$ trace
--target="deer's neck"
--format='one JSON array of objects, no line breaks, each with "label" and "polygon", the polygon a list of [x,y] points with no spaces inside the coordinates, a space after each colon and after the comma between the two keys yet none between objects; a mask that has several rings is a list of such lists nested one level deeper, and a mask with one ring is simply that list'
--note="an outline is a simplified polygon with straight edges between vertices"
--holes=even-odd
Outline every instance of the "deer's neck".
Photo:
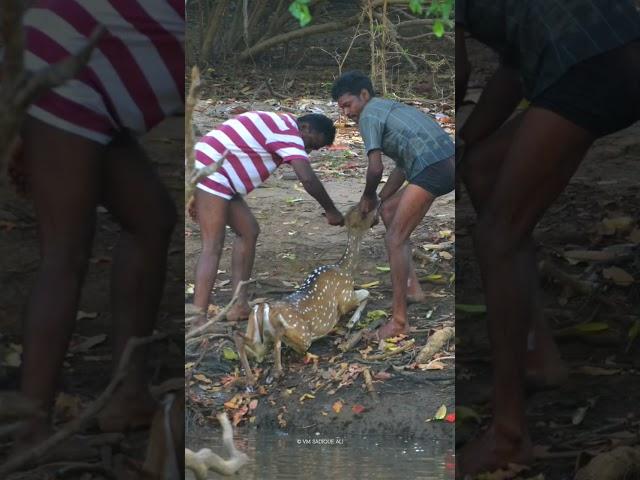
[{"label": "deer's neck", "polygon": [[342,268],[353,274],[358,263],[361,242],[364,232],[348,230],[348,237],[346,249],[341,259],[339,260],[338,265]]}]

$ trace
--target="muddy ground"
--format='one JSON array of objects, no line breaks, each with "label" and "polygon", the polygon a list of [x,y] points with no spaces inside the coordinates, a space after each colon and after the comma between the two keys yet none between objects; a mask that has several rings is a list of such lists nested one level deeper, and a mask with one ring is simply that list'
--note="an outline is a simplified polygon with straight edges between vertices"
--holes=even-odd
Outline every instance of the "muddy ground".
[{"label": "muddy ground", "polygon": [[[547,318],[555,331],[563,355],[571,370],[569,381],[559,389],[530,395],[527,411],[538,458],[534,466],[519,477],[557,480],[573,478],[575,468],[595,454],[626,444],[637,444],[640,424],[637,399],[640,395],[640,347],[637,336],[640,319],[639,205],[640,151],[640,123],[628,129],[602,139],[595,144],[568,187],[543,219],[536,232],[540,258],[551,261],[561,269],[581,280],[592,283],[597,288],[592,295],[566,292],[564,285],[545,275],[542,281]],[[482,424],[487,425],[489,417],[490,354],[483,315],[466,314],[458,311],[456,316],[457,332],[461,342],[457,344],[456,407],[470,407],[482,417]],[[484,305],[477,266],[474,260],[470,233],[476,218],[466,195],[456,203],[457,271],[456,304]],[[470,81],[477,93],[495,65],[495,57],[477,45],[471,45],[470,54],[475,70]],[[624,249],[623,255],[612,261],[589,261],[577,263],[568,260],[568,250],[600,251],[611,247]],[[461,445],[479,430],[473,418],[456,427],[456,442]],[[622,277],[606,278],[613,266],[634,277],[630,284],[620,285]]]},{"label": "muddy ground", "polygon": [[[120,229],[103,209],[99,209],[95,243],[79,307],[79,317],[76,330],[71,341],[71,351],[67,358],[62,379],[61,394],[56,411],[56,423],[60,424],[73,418],[106,387],[111,366],[109,295],[109,276],[112,252]],[[21,314],[36,273],[39,262],[34,213],[29,201],[3,190],[0,199],[0,256],[2,263],[0,276],[0,390],[13,390],[17,389],[21,346]],[[168,339],[153,346],[149,380],[153,386],[173,377],[182,377],[182,362],[184,349],[183,324],[184,243],[182,219],[179,219],[170,248],[166,289],[156,331],[168,334]],[[183,117],[175,117],[167,120],[143,140],[143,144],[156,164],[177,205],[184,204],[183,155]],[[111,452],[115,464],[125,456],[139,460],[144,453],[146,433],[129,436],[118,445],[113,445]],[[5,441],[0,447],[0,463],[11,444]],[[51,469],[30,472],[32,478],[39,478]],[[180,205],[177,212],[182,216],[183,209]],[[53,471],[62,467],[58,465]]]},{"label": "muddy ground", "polygon": [[[415,330],[398,344],[415,339],[415,348],[384,361],[367,361],[365,357],[379,347],[372,344],[368,353],[363,342],[350,352],[342,355],[336,345],[343,340],[344,329],[341,325],[331,334],[313,344],[310,351],[318,359],[309,361],[287,349],[283,361],[286,373],[283,379],[271,384],[269,373],[273,357],[266,357],[257,390],[247,390],[238,379],[242,374],[230,334],[236,328],[245,329],[246,321],[236,325],[220,324],[216,328],[217,333],[228,335],[187,349],[187,376],[191,375],[188,397],[192,419],[216,425],[215,413],[223,409],[233,416],[239,428],[279,429],[289,431],[313,428],[328,434],[383,434],[440,439],[447,445],[453,442],[453,425],[446,422],[428,422],[442,405],[452,411],[454,392],[453,348],[443,353],[442,370],[416,370],[413,359],[434,329],[453,324],[453,261],[454,195],[439,198],[412,236],[419,276],[437,283],[422,283],[428,295],[427,304],[410,306],[410,323]],[[253,276],[256,281],[250,288],[252,298],[278,298],[292,291],[315,267],[337,261],[346,248],[346,232],[344,228],[328,226],[319,206],[302,188],[289,167],[283,166],[261,187],[245,197],[261,227]],[[195,126],[202,135],[216,124],[245,109],[281,110],[299,114],[309,112],[323,113],[340,122],[334,147],[311,154],[312,165],[340,210],[344,212],[358,201],[363,188],[366,165],[358,129],[338,118],[337,104],[329,102],[327,81],[318,86],[316,74],[315,86],[303,83],[298,92],[286,99],[274,99],[249,89],[244,96],[236,90],[227,98],[204,96],[197,109]],[[378,224],[364,238],[356,285],[373,284],[369,289],[372,295],[364,314],[375,311],[391,312],[391,289],[384,240],[384,227]],[[191,300],[194,267],[201,247],[198,226],[188,219],[186,224],[185,253],[185,303]],[[227,229],[227,239],[212,302],[220,308],[230,300],[230,257],[233,234]],[[451,132],[453,125],[448,104],[435,104],[414,95],[414,105],[436,115]],[[370,369],[379,401],[374,400],[363,384],[362,368]],[[225,83],[225,78],[210,80],[215,85],[208,90],[219,94]],[[443,252],[426,248],[427,244],[440,244]],[[392,161],[385,158],[385,175],[390,172]],[[207,352],[200,360],[204,347]]]}]

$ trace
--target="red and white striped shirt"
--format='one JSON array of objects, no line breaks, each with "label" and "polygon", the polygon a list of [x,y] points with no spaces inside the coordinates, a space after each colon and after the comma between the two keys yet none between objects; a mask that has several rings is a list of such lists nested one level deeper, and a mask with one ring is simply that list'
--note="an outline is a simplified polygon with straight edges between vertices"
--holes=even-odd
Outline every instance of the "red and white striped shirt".
[{"label": "red and white striped shirt", "polygon": [[228,153],[216,173],[200,181],[198,188],[223,198],[229,199],[236,194],[245,195],[263,183],[281,163],[288,163],[294,160],[309,160],[296,120],[292,115],[257,111],[241,114],[223,123],[200,139],[195,148],[195,166],[199,169],[218,161],[227,149]]},{"label": "red and white striped shirt", "polygon": [[25,15],[26,39],[25,67],[31,71],[36,71],[66,58],[81,49],[94,29],[99,25],[104,25],[106,33],[95,48],[87,66],[75,78],[48,92],[38,99],[30,109],[29,114],[49,124],[104,144],[109,143],[115,132],[126,129],[137,135],[144,134],[166,117],[184,111],[184,50],[185,8],[182,0],[37,0]]}]

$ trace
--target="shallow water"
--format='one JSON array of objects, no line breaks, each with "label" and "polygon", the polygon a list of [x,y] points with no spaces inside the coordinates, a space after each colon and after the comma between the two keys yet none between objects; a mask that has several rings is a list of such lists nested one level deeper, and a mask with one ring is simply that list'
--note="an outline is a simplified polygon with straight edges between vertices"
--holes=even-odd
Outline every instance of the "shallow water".
[{"label": "shallow water", "polygon": [[[392,480],[396,479],[417,480],[446,480],[454,478],[454,458],[452,450],[437,443],[415,440],[405,440],[394,436],[374,437],[344,437],[328,436],[311,431],[307,433],[261,432],[236,432],[235,440],[238,447],[249,455],[251,461],[234,478],[240,480],[304,480]],[[187,437],[187,446],[191,449],[209,448],[226,458],[221,442],[220,430],[208,429],[198,429]],[[223,478],[211,473],[209,478]]]}]

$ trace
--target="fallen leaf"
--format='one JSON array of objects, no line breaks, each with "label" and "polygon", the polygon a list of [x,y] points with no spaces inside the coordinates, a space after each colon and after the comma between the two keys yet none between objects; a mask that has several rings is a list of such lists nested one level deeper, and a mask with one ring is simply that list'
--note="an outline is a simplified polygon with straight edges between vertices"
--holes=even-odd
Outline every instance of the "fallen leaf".
[{"label": "fallen leaf", "polygon": [[85,352],[98,345],[102,343],[106,340],[107,336],[106,334],[101,334],[87,338],[83,341],[71,347],[69,350],[72,353],[80,353]]},{"label": "fallen leaf", "polygon": [[390,267],[388,266],[376,266],[375,269],[381,272],[390,272]]},{"label": "fallen leaf", "polygon": [[623,217],[610,218],[606,218],[601,221],[602,231],[605,235],[612,235],[616,233],[630,231],[633,226],[634,222],[633,218],[628,216],[621,216]]},{"label": "fallen leaf", "polygon": [[632,275],[622,269],[618,267],[610,267],[603,270],[603,276],[605,279],[613,281],[616,285],[623,286],[627,286],[631,285],[635,281]]},{"label": "fallen leaf", "polygon": [[249,406],[249,410],[254,410],[257,408],[258,404],[258,399],[254,399],[250,401]]},{"label": "fallen leaf", "polygon": [[446,415],[444,418],[445,421],[451,423],[455,423],[456,419],[456,415],[455,412],[454,412]]},{"label": "fallen leaf", "polygon": [[579,425],[582,423],[589,408],[589,406],[585,406],[583,407],[579,407],[574,413],[572,417],[572,424],[575,426]]},{"label": "fallen leaf", "polygon": [[424,371],[427,370],[441,370],[445,368],[445,364],[442,363],[437,360],[433,360],[427,364],[419,364],[418,367],[419,369]]},{"label": "fallen leaf", "polygon": [[439,230],[438,234],[440,237],[441,238],[447,238],[451,236],[453,232],[449,229],[445,229],[440,231]]},{"label": "fallen leaf", "polygon": [[577,263],[580,261],[609,261],[615,258],[616,256],[614,252],[607,251],[591,250],[570,250],[564,252],[564,256],[572,263]]},{"label": "fallen leaf", "polygon": [[301,403],[308,399],[315,399],[315,395],[308,393],[304,393],[299,399],[299,400]]},{"label": "fallen leaf", "polygon": [[463,406],[457,406],[456,409],[457,419],[463,423],[469,420],[473,420],[480,424],[481,421],[481,417],[476,411],[471,408]]},{"label": "fallen leaf", "polygon": [[380,281],[376,281],[378,280],[372,282],[360,285],[360,288],[365,289],[373,288],[379,285],[380,283]]},{"label": "fallen leaf", "polygon": [[450,260],[454,257],[449,252],[445,251],[440,251],[439,254],[440,257],[446,260]]},{"label": "fallen leaf", "polygon": [[599,333],[605,331],[609,329],[609,324],[602,322],[588,322],[561,329],[557,330],[555,333],[556,336],[566,337],[571,336],[581,336],[594,334]]},{"label": "fallen leaf", "polygon": [[98,317],[98,313],[96,312],[85,312],[81,310],[80,309],[77,313],[76,318],[77,321],[84,319],[93,319]]},{"label": "fallen leaf", "polygon": [[441,420],[444,419],[447,414],[447,408],[444,404],[439,407],[434,416],[433,419],[437,420]]},{"label": "fallen leaf", "polygon": [[244,418],[244,416],[248,413],[248,409],[249,410],[247,406],[243,406],[243,407],[239,409],[233,414],[232,421],[233,426],[237,426]]},{"label": "fallen leaf", "polygon": [[197,374],[192,377],[202,383],[211,384],[212,382],[212,380],[207,377],[203,374]]},{"label": "fallen leaf", "polygon": [[456,304],[455,309],[462,312],[467,313],[477,314],[486,313],[487,310],[485,305],[480,305],[460,304]]},{"label": "fallen leaf", "polygon": [[367,313],[367,319],[374,321],[384,317],[385,318],[389,316],[389,315],[386,311],[382,310],[374,310]]},{"label": "fallen leaf", "polygon": [[286,428],[287,424],[287,422],[284,418],[284,413],[280,413],[277,417],[278,423],[281,429],[282,428]]},{"label": "fallen leaf", "polygon": [[359,404],[355,404],[352,408],[352,412],[356,414],[360,414],[364,412],[366,409],[363,405]]},{"label": "fallen leaf", "polygon": [[343,407],[343,405],[341,401],[335,401],[332,407],[333,411],[337,414],[339,414]]},{"label": "fallen leaf", "polygon": [[22,345],[10,343],[2,359],[2,365],[15,368],[20,367],[21,363]]},{"label": "fallen leaf", "polygon": [[235,395],[232,399],[224,403],[224,407],[228,408],[229,409],[237,409],[242,403],[242,397],[239,395]]},{"label": "fallen leaf", "polygon": [[239,359],[238,354],[232,349],[228,347],[224,347],[226,348],[223,348],[223,359],[231,361],[235,361]]},{"label": "fallen leaf", "polygon": [[609,369],[600,367],[585,365],[579,367],[576,369],[577,373],[593,376],[606,376],[617,375],[622,371],[619,369]]}]

